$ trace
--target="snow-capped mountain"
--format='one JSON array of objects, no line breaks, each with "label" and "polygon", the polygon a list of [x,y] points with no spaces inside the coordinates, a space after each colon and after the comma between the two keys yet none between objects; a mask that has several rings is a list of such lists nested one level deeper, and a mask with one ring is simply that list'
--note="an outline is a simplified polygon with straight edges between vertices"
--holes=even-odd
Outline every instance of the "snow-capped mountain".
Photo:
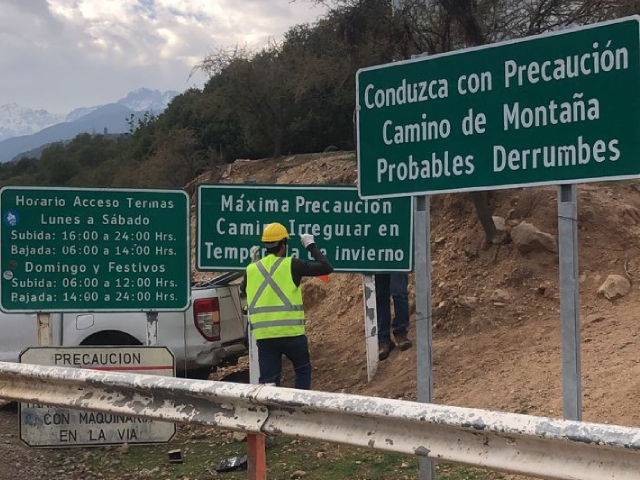
[{"label": "snow-capped mountain", "polygon": [[119,100],[117,103],[127,107],[135,111],[152,111],[156,112],[165,110],[170,102],[179,93],[176,91],[171,91],[161,92],[158,90],[152,90],[145,88],[140,88],[131,92],[124,98]]},{"label": "snow-capped mountain", "polygon": [[132,114],[138,117],[149,111],[158,114],[164,111],[178,93],[172,90],[164,92],[147,88],[138,88],[116,102],[103,105],[76,108],[66,115],[51,114],[45,110],[33,110],[13,103],[0,106],[0,163],[11,159],[15,156],[52,142],[70,139],[82,132],[102,132],[106,130],[110,133],[126,133],[129,129],[127,118]]},{"label": "snow-capped mountain", "polygon": [[145,112],[135,112],[127,107],[119,104],[107,104],[72,122],[61,122],[46,128],[34,134],[14,137],[0,141],[0,162],[7,161],[34,150],[38,150],[41,146],[60,141],[70,140],[79,134],[84,133],[103,134],[107,133],[114,134],[121,134],[129,131],[128,119],[133,115],[135,120],[142,117]]},{"label": "snow-capped mountain", "polygon": [[81,118],[100,108],[100,106],[95,106],[93,107],[82,107],[76,108],[69,113],[66,117],[64,121],[67,122],[72,122]]},{"label": "snow-capped mountain", "polygon": [[[168,91],[162,92],[158,90],[153,90],[146,88],[140,88],[131,92],[125,97],[114,103],[125,106],[131,110],[140,112],[151,111],[156,113],[164,111],[170,102],[180,92],[174,91]],[[103,105],[88,107],[80,107],[75,109],[66,116],[65,122],[72,122],[89,114],[102,107]]]},{"label": "snow-capped mountain", "polygon": [[12,137],[32,134],[54,124],[58,123],[64,120],[64,115],[53,114],[43,109],[35,110],[25,107],[20,106],[15,103],[0,105],[0,141]]},{"label": "snow-capped mountain", "polygon": [[110,133],[125,133],[130,128],[126,120],[132,114],[139,116],[148,111],[158,114],[165,110],[169,103],[179,93],[174,91],[162,91],[140,88],[131,92],[125,97],[114,103],[89,107],[78,107],[66,115],[51,114],[45,110],[34,110],[14,104],[0,106],[0,163],[9,160],[15,156],[52,142],[70,139],[81,132],[102,132],[106,129]]}]

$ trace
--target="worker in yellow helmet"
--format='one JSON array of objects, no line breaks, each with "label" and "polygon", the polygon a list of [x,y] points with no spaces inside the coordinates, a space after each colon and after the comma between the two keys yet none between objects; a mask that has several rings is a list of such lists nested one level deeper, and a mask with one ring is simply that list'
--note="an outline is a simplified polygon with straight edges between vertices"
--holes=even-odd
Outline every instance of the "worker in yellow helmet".
[{"label": "worker in yellow helmet", "polygon": [[307,338],[305,334],[305,317],[300,286],[302,277],[326,275],[334,270],[325,256],[317,247],[313,236],[309,234],[300,235],[302,244],[316,261],[310,262],[287,256],[287,251],[289,236],[286,227],[279,223],[270,223],[264,228],[262,239],[267,255],[251,264],[246,268],[246,276],[241,289],[246,291],[250,325],[253,335],[257,342],[260,373],[260,383],[280,385],[283,354],[293,363],[295,374],[295,389],[311,389],[311,366]]}]

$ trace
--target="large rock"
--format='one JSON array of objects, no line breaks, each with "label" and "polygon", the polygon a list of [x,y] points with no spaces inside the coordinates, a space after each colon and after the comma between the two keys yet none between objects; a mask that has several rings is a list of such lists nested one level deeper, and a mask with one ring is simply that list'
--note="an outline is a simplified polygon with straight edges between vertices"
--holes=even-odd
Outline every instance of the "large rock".
[{"label": "large rock", "polygon": [[543,232],[530,223],[523,221],[511,230],[511,237],[521,254],[537,251],[547,251],[555,253],[558,252],[556,236]]},{"label": "large rock", "polygon": [[490,296],[490,301],[494,303],[498,303],[505,304],[511,300],[511,295],[505,290],[501,289],[497,289],[492,292],[491,298]]},{"label": "large rock", "polygon": [[502,217],[496,216],[492,216],[492,219],[495,227],[498,232],[503,233],[508,232],[509,228],[506,223],[505,219]]},{"label": "large rock", "polygon": [[609,300],[611,300],[626,296],[631,289],[631,285],[628,279],[620,275],[613,274],[608,276],[604,283],[600,287],[597,292],[598,294],[603,295]]},{"label": "large rock", "polygon": [[463,307],[470,308],[470,309],[476,307],[478,303],[478,298],[474,296],[462,296],[457,299],[459,305]]}]

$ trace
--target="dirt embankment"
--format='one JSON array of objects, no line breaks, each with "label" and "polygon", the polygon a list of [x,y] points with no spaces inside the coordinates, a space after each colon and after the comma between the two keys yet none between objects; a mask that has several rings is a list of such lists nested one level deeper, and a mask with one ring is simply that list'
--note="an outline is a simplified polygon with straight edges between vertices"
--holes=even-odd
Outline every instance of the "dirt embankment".
[{"label": "dirt embankment", "polygon": [[[558,257],[551,252],[535,252],[522,256],[512,243],[481,250],[482,232],[471,203],[465,194],[433,196],[432,203],[432,228],[434,333],[434,379],[436,402],[448,404],[561,417],[561,380]],[[640,363],[638,339],[640,324],[636,319],[640,298],[639,284],[633,284],[630,294],[620,300],[608,301],[595,292],[610,273],[640,278],[640,197],[637,181],[579,186],[580,291],[582,332],[582,362],[585,420],[640,426],[639,411],[635,406],[634,395]],[[361,275],[334,274],[328,286],[316,280],[306,281],[303,289],[308,316],[308,329],[314,366],[314,388],[414,400],[416,393],[416,350],[395,351],[382,363],[375,382],[367,383],[366,376]],[[355,184],[357,173],[354,154],[338,152],[329,154],[300,155],[277,160],[239,161],[229,166],[214,181],[295,184]],[[491,198],[495,214],[503,217],[511,227],[525,220],[545,232],[557,235],[557,195],[554,187],[496,191]],[[508,292],[508,300],[496,306],[490,297],[497,288]],[[199,181],[210,181],[205,174]],[[293,377],[289,371],[285,382]]]}]

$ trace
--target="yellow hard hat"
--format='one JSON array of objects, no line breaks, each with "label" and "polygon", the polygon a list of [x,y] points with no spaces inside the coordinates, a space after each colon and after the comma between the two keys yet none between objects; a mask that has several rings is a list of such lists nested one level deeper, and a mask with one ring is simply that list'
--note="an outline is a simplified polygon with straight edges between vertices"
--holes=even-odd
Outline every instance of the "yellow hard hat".
[{"label": "yellow hard hat", "polygon": [[271,223],[265,226],[262,237],[262,242],[269,243],[278,242],[284,239],[288,239],[289,237],[286,227],[279,223]]}]

